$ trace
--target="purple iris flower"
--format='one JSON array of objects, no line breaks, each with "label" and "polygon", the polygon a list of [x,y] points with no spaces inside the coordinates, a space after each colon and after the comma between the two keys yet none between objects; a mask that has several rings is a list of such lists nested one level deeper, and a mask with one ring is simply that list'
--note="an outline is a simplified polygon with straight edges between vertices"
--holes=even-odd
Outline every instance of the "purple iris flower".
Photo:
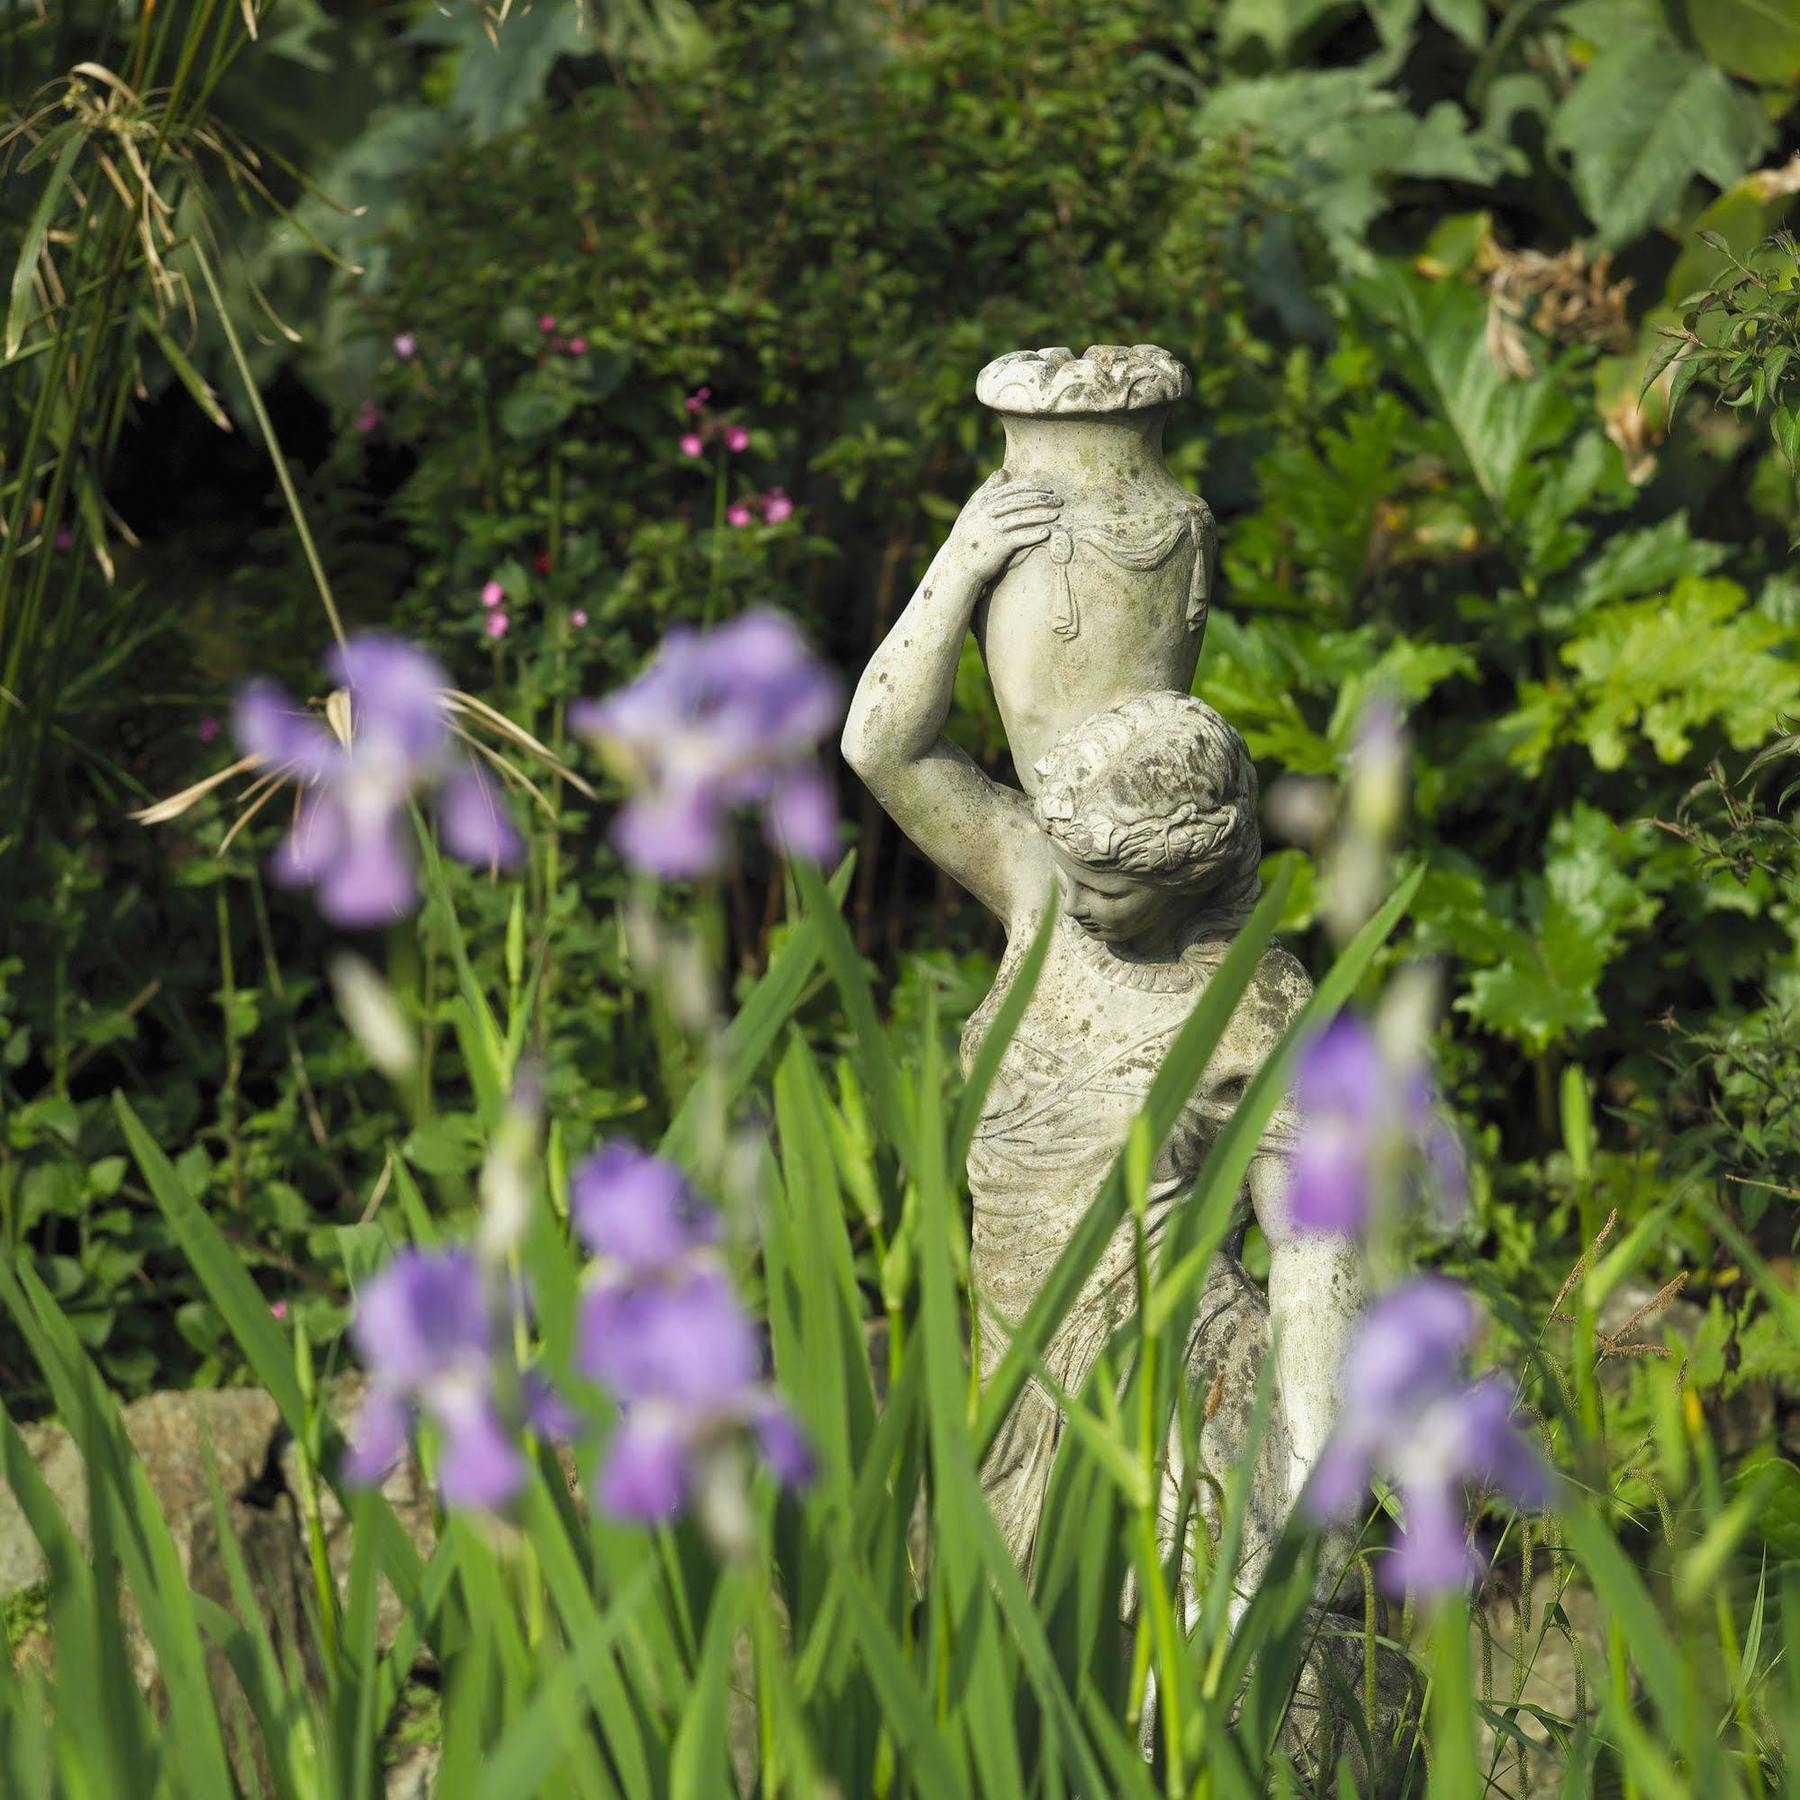
[{"label": "purple iris flower", "polygon": [[718,1240],[719,1215],[701,1201],[675,1164],[617,1139],[581,1161],[570,1180],[570,1212],[576,1232],[591,1252],[639,1272],[653,1272],[668,1266],[692,1250]]},{"label": "purple iris flower", "polygon": [[631,866],[662,877],[679,878],[714,873],[728,857],[730,815],[742,806],[758,808],[769,841],[788,854],[824,861],[837,847],[837,821],[833,793],[816,760],[817,746],[842,717],[841,687],[832,671],[811,654],[793,621],[774,611],[757,609],[705,633],[671,630],[656,658],[638,680],[601,701],[570,707],[570,726],[610,750],[624,764],[635,793],[614,824],[615,843]]},{"label": "purple iris flower", "polygon": [[1462,1365],[1479,1323],[1475,1307],[1459,1285],[1430,1275],[1396,1288],[1373,1305],[1363,1319],[1343,1363],[1341,1415],[1305,1490],[1301,1505],[1316,1522],[1342,1522],[1355,1514],[1376,1471],[1394,1484],[1402,1503],[1406,1525],[1384,1567],[1384,1579],[1397,1591],[1446,1592],[1466,1585],[1480,1569],[1467,1537],[1462,1484],[1480,1483],[1526,1507],[1542,1506],[1550,1496],[1550,1473],[1513,1418],[1512,1399],[1497,1375],[1469,1383]]},{"label": "purple iris flower", "polygon": [[571,1212],[576,1232],[598,1257],[579,1316],[576,1362],[581,1372],[610,1391],[622,1411],[597,1483],[601,1504],[617,1515],[655,1524],[674,1518],[692,1501],[712,1454],[749,1436],[766,1464],[786,1486],[799,1486],[812,1476],[813,1460],[797,1422],[763,1378],[763,1342],[715,1249],[720,1224],[672,1163],[617,1141],[582,1162],[571,1181]]},{"label": "purple iris flower", "polygon": [[321,912],[336,924],[357,928],[385,923],[409,911],[418,898],[405,819],[406,802],[416,792],[437,787],[445,846],[454,856],[478,864],[512,866],[521,858],[522,842],[491,782],[470,764],[454,765],[443,703],[448,681],[436,661],[412,645],[378,634],[364,634],[333,648],[326,660],[327,673],[350,697],[350,743],[346,745],[272,681],[252,681],[237,696],[234,727],[241,748],[273,773],[290,776],[304,789],[294,825],[270,866],[274,880],[316,887]]},{"label": "purple iris flower", "polygon": [[785,1485],[801,1486],[813,1473],[813,1460],[797,1422],[762,1378],[761,1338],[722,1269],[704,1252],[664,1278],[601,1279],[588,1290],[580,1314],[577,1363],[582,1372],[608,1388],[621,1404],[621,1418],[601,1470],[598,1491],[602,1504],[619,1515],[654,1524],[675,1517],[691,1499],[708,1453],[749,1433],[765,1462]]},{"label": "purple iris flower", "polygon": [[1303,1128],[1294,1156],[1290,1210],[1293,1223],[1304,1230],[1360,1235],[1372,1225],[1385,1176],[1408,1169],[1416,1185],[1427,1186],[1441,1214],[1454,1217],[1466,1199],[1466,1169],[1459,1140],[1439,1107],[1435,1088],[1421,1060],[1402,1065],[1385,1052],[1375,1033],[1361,1019],[1347,1013],[1338,1015],[1303,1051],[1295,1091]]},{"label": "purple iris flower", "polygon": [[[425,1415],[442,1433],[439,1484],[446,1505],[484,1509],[502,1506],[515,1496],[526,1477],[525,1459],[499,1408],[494,1390],[496,1323],[484,1272],[472,1254],[460,1250],[432,1253],[407,1248],[363,1286],[349,1334],[370,1375],[369,1386],[343,1470],[355,1485],[372,1485],[387,1477],[406,1451],[415,1417]],[[526,1422],[554,1437],[570,1436],[576,1422],[572,1412],[539,1373],[525,1373],[520,1385]]]},{"label": "purple iris flower", "polygon": [[608,1388],[621,1403],[656,1400],[712,1411],[735,1411],[740,1398],[758,1385],[761,1373],[761,1348],[755,1327],[740,1304],[723,1267],[700,1265],[665,1281],[599,1281],[588,1294],[582,1311],[578,1359],[582,1372]]}]

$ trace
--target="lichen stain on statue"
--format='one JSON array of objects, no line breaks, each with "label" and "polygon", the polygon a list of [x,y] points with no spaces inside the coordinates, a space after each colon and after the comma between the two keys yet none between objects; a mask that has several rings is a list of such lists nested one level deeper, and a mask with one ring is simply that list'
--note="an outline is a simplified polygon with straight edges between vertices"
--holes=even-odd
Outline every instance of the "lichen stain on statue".
[{"label": "lichen stain on statue", "polygon": [[[1212,515],[1170,477],[1160,457],[1164,418],[1188,389],[1187,371],[1163,349],[1096,346],[1077,359],[1064,349],[1012,353],[983,369],[976,391],[1006,422],[1006,466],[975,492],[860,682],[844,733],[845,756],[913,843],[1003,920],[1008,943],[995,984],[964,1033],[965,1066],[991,1025],[1048,905],[1058,913],[1045,963],[987,1096],[968,1156],[973,1278],[984,1375],[990,1371],[1111,1170],[1172,1042],[1256,901],[1260,853],[1255,772],[1240,734],[1190,692],[1211,592]],[[1218,1536],[1216,1487],[1256,1456],[1232,1612],[1240,1610],[1334,1421],[1341,1350],[1361,1303],[1361,1262],[1348,1240],[1296,1233],[1286,1212],[1296,1121],[1285,1102],[1268,1121],[1251,1161],[1239,1223],[1254,1215],[1271,1251],[1267,1294],[1236,1257],[1239,1231],[1215,1260],[1186,1350],[1187,1379],[1208,1404],[1188,1499]],[[1308,977],[1288,951],[1269,947],[1151,1171],[1146,1220],[1153,1244],[1186,1201],[1219,1130],[1311,991]],[[1033,1379],[1005,1421],[983,1468],[983,1488],[1015,1558],[1030,1572],[1062,1418],[1049,1387]],[[1079,1393],[1102,1347],[1137,1302],[1130,1224],[1115,1234],[1045,1352],[1045,1368],[1064,1391]],[[962,643],[972,627],[979,635],[1022,786],[994,782],[944,735]],[[1160,1508],[1167,1550],[1180,1512],[1183,1453],[1173,1436]],[[1276,1405],[1260,1445],[1249,1440],[1259,1373],[1274,1348]],[[1189,1578],[1181,1597],[1191,1622],[1199,1599]]]}]

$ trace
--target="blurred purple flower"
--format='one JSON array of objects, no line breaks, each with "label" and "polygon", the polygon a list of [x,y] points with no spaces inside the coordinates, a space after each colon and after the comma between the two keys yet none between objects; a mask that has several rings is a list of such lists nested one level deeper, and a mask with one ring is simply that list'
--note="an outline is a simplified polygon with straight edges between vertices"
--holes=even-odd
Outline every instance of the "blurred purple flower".
[{"label": "blurred purple flower", "polygon": [[568,341],[567,348],[568,354],[579,355],[585,354],[589,346],[584,336],[576,336]]},{"label": "blurred purple flower", "polygon": [[771,524],[779,523],[791,516],[795,509],[793,500],[788,497],[781,488],[772,489],[764,498],[762,510],[765,521]]},{"label": "blurred purple flower", "polygon": [[487,614],[483,622],[483,630],[490,639],[497,641],[506,635],[510,627],[509,615],[503,611],[495,610]]},{"label": "blurred purple flower", "polygon": [[501,1506],[515,1495],[526,1477],[525,1461],[500,1415],[493,1392],[494,1327],[483,1273],[473,1256],[463,1251],[430,1253],[407,1248],[363,1287],[349,1335],[371,1379],[345,1466],[345,1477],[358,1486],[381,1482],[404,1454],[415,1415],[426,1415],[444,1434],[439,1474],[445,1504],[481,1508]]},{"label": "blurred purple flower", "polygon": [[1294,1158],[1290,1208],[1293,1222],[1303,1230],[1359,1235],[1370,1229],[1384,1181],[1407,1165],[1426,1174],[1441,1212],[1453,1215],[1465,1199],[1466,1177],[1460,1143],[1439,1106],[1433,1084],[1422,1060],[1399,1065],[1364,1021],[1344,1012],[1309,1042],[1302,1054],[1294,1095],[1301,1115],[1301,1134]]},{"label": "blurred purple flower", "polygon": [[538,320],[539,329],[546,334],[553,332],[556,327],[556,320],[554,316],[547,313],[540,316]]},{"label": "blurred purple flower", "polygon": [[74,539],[72,528],[64,524],[58,528],[53,537],[53,548],[60,553],[66,551],[72,546]]},{"label": "blurred purple flower", "polygon": [[596,1281],[583,1302],[578,1360],[582,1372],[606,1387],[622,1402],[663,1400],[710,1410],[731,1409],[760,1382],[760,1348],[754,1326],[740,1304],[723,1266],[694,1266],[670,1279],[630,1276]]},{"label": "blurred purple flower", "polygon": [[484,585],[480,594],[480,602],[483,607],[490,610],[502,605],[506,597],[506,592],[502,583],[496,579],[490,579]]},{"label": "blurred purple flower", "polygon": [[392,346],[397,357],[402,360],[409,360],[416,354],[417,342],[415,335],[408,331],[404,331],[393,337]]},{"label": "blurred purple flower", "polygon": [[722,1265],[690,1259],[678,1272],[598,1280],[585,1295],[580,1316],[577,1362],[582,1372],[608,1388],[622,1405],[622,1416],[600,1474],[601,1503],[617,1514],[653,1524],[676,1515],[693,1495],[701,1462],[715,1449],[749,1435],[777,1478],[791,1487],[811,1478],[812,1460],[797,1423],[761,1378],[761,1345],[753,1323],[739,1301]]},{"label": "blurred purple flower", "polygon": [[622,1140],[613,1140],[578,1164],[570,1179],[570,1217],[576,1233],[591,1252],[636,1273],[659,1272],[694,1250],[718,1241],[719,1215],[696,1195],[681,1170],[667,1160]]},{"label": "blurred purple flower", "polygon": [[684,403],[686,411],[691,415],[697,415],[702,411],[711,395],[710,386],[702,385],[687,396]]},{"label": "blurred purple flower", "polygon": [[679,441],[679,448],[684,455],[694,459],[700,457],[704,450],[704,442],[699,433],[690,432],[682,435]]},{"label": "blurred purple flower", "polygon": [[382,924],[407,912],[417,899],[405,814],[407,800],[417,792],[445,784],[446,844],[454,854],[487,863],[516,861],[520,846],[508,823],[477,831],[466,786],[449,760],[443,671],[430,656],[401,640],[368,633],[330,651],[325,664],[334,684],[347,690],[350,702],[349,747],[273,682],[252,681],[237,696],[233,726],[240,748],[274,774],[289,776],[303,788],[293,828],[270,865],[273,880],[315,887],[321,911],[336,924],[352,927]]},{"label": "blurred purple flower", "polygon": [[1459,1286],[1441,1277],[1426,1276],[1394,1290],[1372,1305],[1358,1327],[1341,1371],[1341,1415],[1304,1492],[1302,1507],[1315,1522],[1341,1522],[1353,1516],[1366,1494],[1372,1473],[1380,1473],[1399,1491],[1406,1525],[1383,1569],[1390,1587],[1434,1594],[1465,1586],[1479,1568],[1468,1540],[1461,1490],[1466,1481],[1487,1485],[1523,1507],[1542,1506],[1550,1497],[1550,1472],[1513,1419],[1512,1402],[1502,1379],[1494,1375],[1470,1384],[1462,1365],[1479,1323],[1473,1303]]},{"label": "blurred purple flower", "polygon": [[737,501],[727,508],[725,515],[727,523],[734,528],[740,528],[748,525],[751,520],[751,510],[749,504]]},{"label": "blurred purple flower", "polygon": [[358,432],[366,435],[374,431],[379,425],[381,415],[372,400],[364,400],[356,416],[355,425]]},{"label": "blurred purple flower", "polygon": [[580,1372],[608,1389],[622,1411],[599,1478],[599,1499],[614,1514],[652,1523],[670,1519],[688,1505],[713,1454],[748,1437],[779,1480],[792,1487],[810,1478],[813,1460],[797,1423],[762,1377],[762,1343],[715,1249],[722,1224],[675,1165],[629,1143],[614,1140],[579,1164],[570,1182],[570,1214],[578,1237],[597,1256],[579,1312],[576,1359]]},{"label": "blurred purple flower", "polygon": [[615,842],[634,868],[673,879],[715,872],[727,858],[729,814],[741,805],[760,808],[767,834],[786,853],[823,861],[836,848],[837,822],[829,788],[815,761],[816,746],[842,716],[841,689],[833,672],[811,654],[796,626],[783,614],[759,609],[707,633],[672,630],[655,660],[638,680],[600,702],[577,703],[568,713],[571,729],[599,743],[623,763],[635,791],[614,825]]},{"label": "blurred purple flower", "polygon": [[444,847],[456,858],[476,867],[515,867],[524,855],[524,843],[496,786],[471,763],[447,776],[440,789],[438,813]]},{"label": "blurred purple flower", "polygon": [[574,609],[570,615],[571,623],[578,629],[587,627],[590,617],[584,609]]},{"label": "blurred purple flower", "polygon": [[215,715],[207,714],[200,719],[196,728],[196,735],[202,743],[210,743],[216,739],[221,728],[219,719]]},{"label": "blurred purple flower", "polygon": [[750,434],[746,428],[740,425],[733,424],[724,428],[723,439],[729,452],[740,453],[748,447]]}]

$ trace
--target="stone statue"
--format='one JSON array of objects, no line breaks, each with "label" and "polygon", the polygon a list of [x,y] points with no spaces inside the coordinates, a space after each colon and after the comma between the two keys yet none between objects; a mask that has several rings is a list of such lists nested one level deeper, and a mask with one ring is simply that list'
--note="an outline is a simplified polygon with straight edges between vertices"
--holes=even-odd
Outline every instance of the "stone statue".
[{"label": "stone statue", "polygon": [[[1064,348],[1004,356],[981,372],[977,394],[1006,417],[1007,461],[972,497],[858,685],[844,734],[845,756],[911,841],[1003,921],[1008,943],[996,982],[963,1036],[966,1067],[1015,975],[1045,905],[1060,909],[1046,963],[987,1098],[968,1156],[973,1275],[984,1373],[990,1371],[1113,1164],[1167,1050],[1254,902],[1260,853],[1256,778],[1241,736],[1188,690],[1204,629],[1215,543],[1211,515],[1161,464],[1165,414],[1188,390],[1187,371],[1162,349],[1097,347],[1076,358]],[[1258,1369],[1274,1343],[1277,1409],[1259,1451],[1233,1615],[1240,1609],[1333,1422],[1340,1353],[1362,1300],[1359,1261],[1349,1241],[1295,1232],[1285,1207],[1296,1121],[1284,1104],[1266,1128],[1247,1175],[1247,1197],[1271,1253],[1266,1297],[1235,1256],[1242,1229],[1215,1262],[1188,1349],[1189,1378],[1209,1401],[1199,1453],[1221,1483],[1243,1458]],[[1310,991],[1308,978],[1290,953],[1271,946],[1153,1169],[1147,1216],[1153,1241],[1187,1198],[1214,1136]],[[1033,1381],[1010,1412],[983,1470],[983,1486],[1014,1555],[1029,1572],[1061,1418],[1049,1391]],[[1048,1349],[1046,1365],[1062,1388],[1076,1392],[1136,1297],[1129,1224],[1115,1236]],[[944,736],[961,645],[972,626],[981,641],[1023,790],[993,781]],[[1165,1534],[1173,1532],[1179,1452],[1172,1445],[1162,1504]],[[1216,1498],[1202,1481],[1197,1507],[1216,1533]]]}]

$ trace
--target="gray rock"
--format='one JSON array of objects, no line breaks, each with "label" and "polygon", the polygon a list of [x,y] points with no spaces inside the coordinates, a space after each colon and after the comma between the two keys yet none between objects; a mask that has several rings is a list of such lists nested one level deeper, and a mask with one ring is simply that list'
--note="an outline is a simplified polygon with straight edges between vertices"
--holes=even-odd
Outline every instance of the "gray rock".
[{"label": "gray rock", "polygon": [[[190,1576],[197,1531],[212,1526],[212,1509],[202,1445],[210,1441],[221,1487],[228,1500],[244,1494],[266,1470],[279,1427],[279,1414],[268,1394],[248,1388],[156,1394],[132,1403],[123,1410],[124,1430],[143,1466]],[[67,1431],[53,1423],[22,1426],[21,1433],[56,1502],[84,1548],[88,1530],[87,1488],[80,1449]],[[0,1480],[0,1596],[41,1582],[47,1573],[41,1551],[10,1488]]]}]

